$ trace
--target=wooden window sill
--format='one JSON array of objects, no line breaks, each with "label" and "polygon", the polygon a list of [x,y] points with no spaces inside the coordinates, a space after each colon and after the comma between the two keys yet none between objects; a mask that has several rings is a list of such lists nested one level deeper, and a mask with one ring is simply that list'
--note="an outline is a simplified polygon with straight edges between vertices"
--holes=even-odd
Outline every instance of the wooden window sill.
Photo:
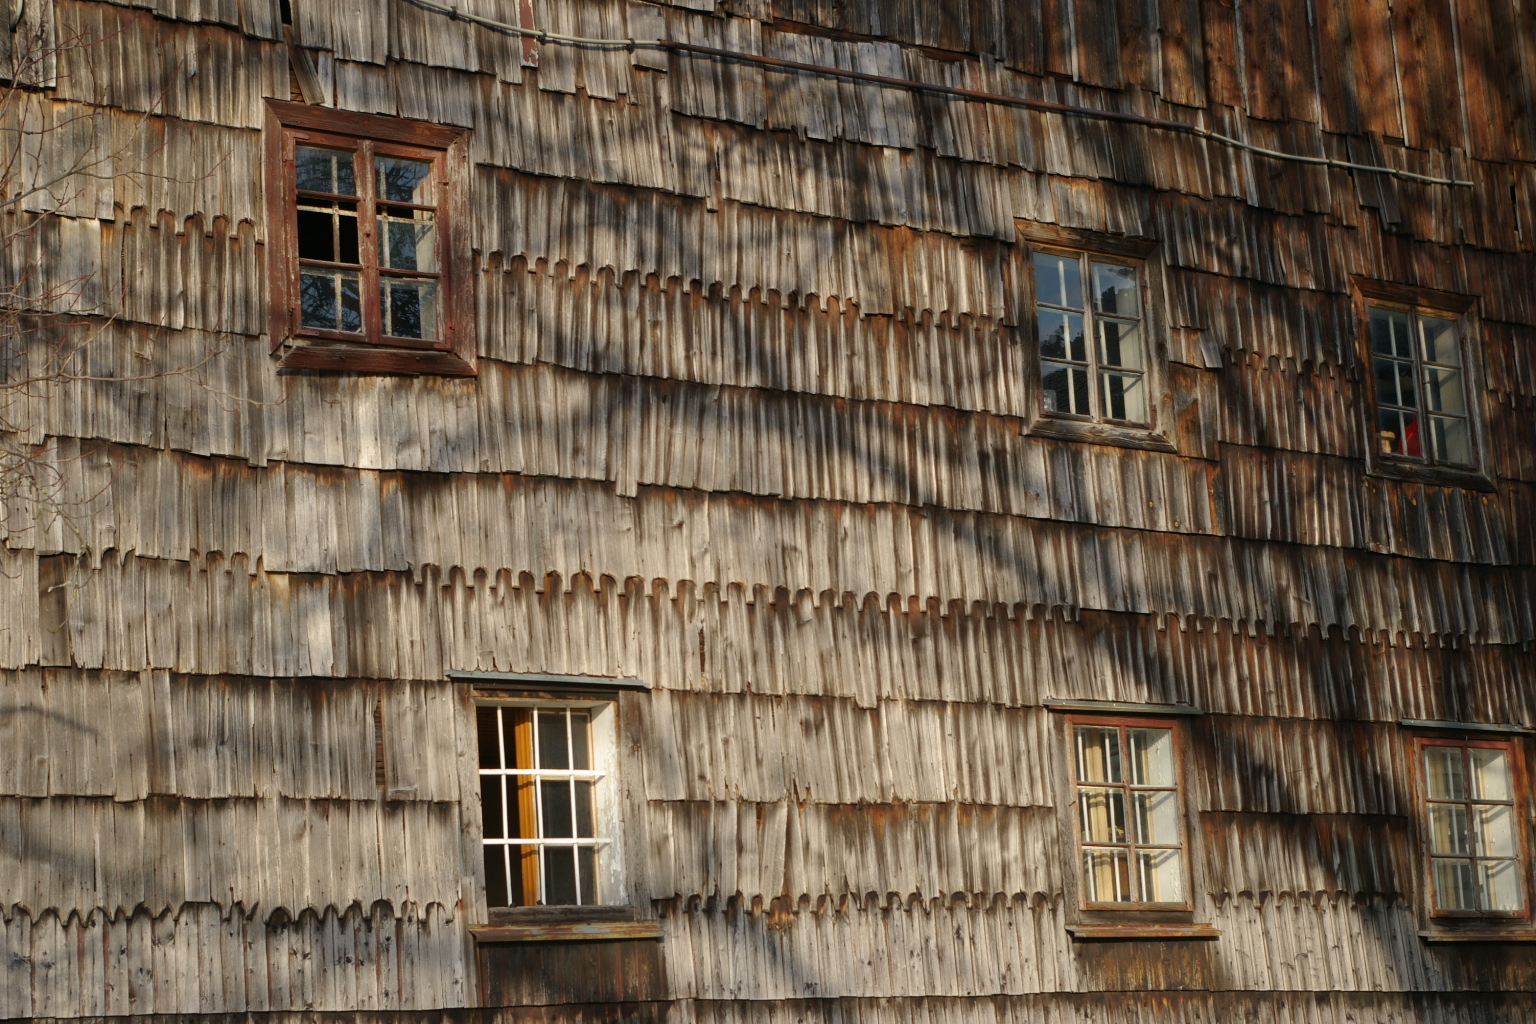
[{"label": "wooden window sill", "polygon": [[1426,930],[1419,933],[1421,940],[1430,943],[1536,943],[1536,930],[1482,931],[1438,931]]},{"label": "wooden window sill", "polygon": [[307,344],[299,343],[289,348],[282,354],[279,364],[282,370],[313,370],[370,374],[434,375],[442,376],[471,377],[476,375],[476,367],[452,352],[426,349],[395,349],[360,345]]},{"label": "wooden window sill", "polygon": [[1031,420],[1023,431],[1025,435],[1127,448],[1177,453],[1177,446],[1161,431],[1153,428],[1131,427],[1114,424],[1038,415]]},{"label": "wooden window sill", "polygon": [[1429,465],[1406,461],[1400,461],[1369,452],[1367,463],[1367,476],[1430,486],[1454,487],[1489,492],[1496,491],[1497,487],[1491,475],[1484,469]]},{"label": "wooden window sill", "polygon": [[471,935],[480,943],[646,940],[661,939],[662,933],[659,923],[652,921],[617,920],[572,921],[568,920],[542,923],[501,924],[470,927]]},{"label": "wooden window sill", "polygon": [[1186,940],[1213,940],[1220,937],[1221,932],[1213,926],[1204,924],[1081,924],[1065,926],[1075,941]]}]

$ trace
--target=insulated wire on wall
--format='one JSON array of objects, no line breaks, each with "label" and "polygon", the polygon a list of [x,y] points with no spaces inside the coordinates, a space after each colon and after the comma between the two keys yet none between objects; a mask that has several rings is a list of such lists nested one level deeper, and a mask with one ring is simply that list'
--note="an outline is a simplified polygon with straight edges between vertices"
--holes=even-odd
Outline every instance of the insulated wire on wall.
[{"label": "insulated wire on wall", "polygon": [[880,85],[986,103],[1137,125],[1189,135],[1263,157],[1345,170],[1377,173],[1420,183],[1472,188],[1474,182],[1423,175],[1402,169],[1286,152],[1249,143],[1207,128],[1181,121],[917,81],[806,63],[664,39],[596,38],[559,34],[540,29],[522,27],[466,13],[432,0],[405,0],[416,7],[505,34],[532,38],[539,42],[583,48],[620,49],[651,49],[711,57],[738,63]]}]

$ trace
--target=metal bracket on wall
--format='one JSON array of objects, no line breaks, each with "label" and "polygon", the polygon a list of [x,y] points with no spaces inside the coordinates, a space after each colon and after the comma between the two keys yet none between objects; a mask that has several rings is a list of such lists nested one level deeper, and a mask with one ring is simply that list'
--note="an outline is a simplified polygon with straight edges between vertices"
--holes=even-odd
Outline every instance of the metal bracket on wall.
[{"label": "metal bracket on wall", "polygon": [[1205,714],[1203,710],[1193,705],[1180,703],[1168,704],[1046,698],[1043,704],[1050,711],[1114,712],[1136,714],[1199,716]]}]

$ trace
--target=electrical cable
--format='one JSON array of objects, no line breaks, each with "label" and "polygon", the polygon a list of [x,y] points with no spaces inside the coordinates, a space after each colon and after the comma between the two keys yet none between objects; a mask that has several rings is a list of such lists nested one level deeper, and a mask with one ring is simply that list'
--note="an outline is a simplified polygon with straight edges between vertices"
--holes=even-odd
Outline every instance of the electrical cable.
[{"label": "electrical cable", "polygon": [[1205,127],[1176,120],[929,83],[819,65],[663,39],[599,38],[572,36],[513,25],[470,14],[432,0],[404,0],[418,8],[506,34],[532,38],[539,42],[583,48],[622,49],[626,50],[651,49],[697,55],[778,70],[798,72],[992,104],[1136,125],[1188,135],[1268,158],[1351,171],[1376,173],[1419,183],[1471,188],[1474,182],[1419,174],[1398,168],[1285,152],[1249,143]]}]

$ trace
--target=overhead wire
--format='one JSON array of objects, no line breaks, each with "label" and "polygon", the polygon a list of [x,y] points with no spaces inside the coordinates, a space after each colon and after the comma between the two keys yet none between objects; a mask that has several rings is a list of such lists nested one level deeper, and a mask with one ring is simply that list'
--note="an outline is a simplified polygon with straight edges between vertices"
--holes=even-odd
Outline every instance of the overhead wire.
[{"label": "overhead wire", "polygon": [[913,79],[886,76],[665,39],[583,37],[552,32],[543,29],[513,25],[461,11],[455,7],[430,0],[404,0],[418,8],[509,35],[533,38],[536,42],[584,48],[636,50],[649,49],[701,56],[761,67],[879,85],[997,105],[1135,125],[1187,135],[1267,158],[1344,170],[1381,174],[1407,181],[1454,187],[1474,187],[1471,181],[1425,175],[1403,169],[1320,156],[1293,153],[1257,145],[1196,124],[1178,120],[918,81]]}]

